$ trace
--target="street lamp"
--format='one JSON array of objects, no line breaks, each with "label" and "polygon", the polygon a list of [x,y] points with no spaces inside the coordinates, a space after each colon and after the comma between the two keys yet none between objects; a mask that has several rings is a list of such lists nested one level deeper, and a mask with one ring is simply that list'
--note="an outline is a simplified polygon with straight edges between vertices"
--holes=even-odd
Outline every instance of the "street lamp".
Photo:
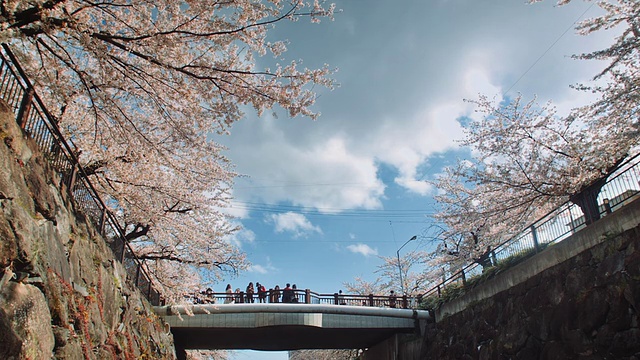
[{"label": "street lamp", "polygon": [[397,251],[397,258],[401,285],[402,295],[405,295],[404,283],[402,277],[402,269],[400,261],[400,257],[399,254],[401,249],[411,241],[416,240],[417,238],[417,236],[415,235],[412,237],[401,246]]}]

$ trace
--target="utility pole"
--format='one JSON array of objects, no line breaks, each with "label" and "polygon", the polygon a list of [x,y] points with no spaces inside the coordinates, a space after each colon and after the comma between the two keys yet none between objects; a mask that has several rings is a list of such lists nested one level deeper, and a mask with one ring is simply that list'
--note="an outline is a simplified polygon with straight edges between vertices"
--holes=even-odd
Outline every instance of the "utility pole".
[{"label": "utility pole", "polygon": [[399,271],[402,294],[400,295],[406,295],[405,290],[404,283],[402,275],[402,269],[400,261],[400,256],[399,254],[401,249],[410,242],[417,239],[417,235],[415,235],[412,237],[401,246],[397,251],[397,258]]}]

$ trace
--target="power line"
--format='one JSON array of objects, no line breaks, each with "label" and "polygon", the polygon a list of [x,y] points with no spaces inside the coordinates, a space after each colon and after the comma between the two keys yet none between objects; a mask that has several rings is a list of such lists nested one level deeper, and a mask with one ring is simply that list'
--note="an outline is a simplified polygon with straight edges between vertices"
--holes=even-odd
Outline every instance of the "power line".
[{"label": "power line", "polygon": [[503,93],[503,99],[510,91],[520,80],[526,76],[531,69],[551,50],[569,31],[575,27],[575,26],[584,16],[595,4],[594,2],[564,31],[539,57],[538,57],[520,77]]},{"label": "power line", "polygon": [[389,224],[391,228],[393,238],[393,242],[396,247],[397,247],[397,243],[395,235],[395,231],[394,230],[392,221],[389,221]]},{"label": "power line", "polygon": [[309,240],[300,239],[292,240],[255,240],[251,243],[265,244],[276,243],[295,243],[307,245],[311,244],[318,245],[330,245],[338,243],[341,244],[352,244],[360,242],[364,242],[367,244],[392,244],[394,241],[386,240],[368,240],[364,241],[352,240],[329,240],[325,241]]},{"label": "power line", "polygon": [[419,213],[430,212],[425,209],[401,209],[391,210],[375,209],[355,210],[347,208],[338,208],[307,206],[302,206],[278,204],[262,203],[258,202],[238,201],[235,200],[230,202],[232,205],[236,204],[240,206],[252,207],[261,208],[278,208],[293,209],[299,211],[309,211],[328,212],[326,213],[335,212],[340,212],[347,211],[356,212],[377,213],[400,212],[421,212]]},{"label": "power line", "polygon": [[360,183],[293,183],[284,182],[280,184],[268,185],[252,185],[238,186],[234,186],[234,189],[252,189],[275,188],[283,188],[306,187],[333,187],[337,186],[344,187],[360,187],[372,184]]},{"label": "power line", "polygon": [[290,212],[300,213],[309,216],[313,216],[339,218],[356,218],[385,219],[392,218],[406,221],[410,219],[424,219],[434,211],[423,209],[415,209],[407,210],[403,209],[397,210],[355,210],[343,208],[320,208],[300,206],[246,202],[232,201],[230,208],[245,210],[262,213],[273,213],[280,214]]}]

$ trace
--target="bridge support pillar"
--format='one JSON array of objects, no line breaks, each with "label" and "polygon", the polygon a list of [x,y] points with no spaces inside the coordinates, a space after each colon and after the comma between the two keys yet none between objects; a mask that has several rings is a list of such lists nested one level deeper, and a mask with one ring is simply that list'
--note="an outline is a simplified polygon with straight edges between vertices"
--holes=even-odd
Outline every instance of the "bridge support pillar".
[{"label": "bridge support pillar", "polygon": [[420,354],[423,338],[415,335],[401,334],[397,334],[389,338],[368,349],[360,355],[359,360],[416,360],[420,359]]},{"label": "bridge support pillar", "polygon": [[186,350],[185,348],[180,346],[177,344],[174,345],[175,349],[176,355],[177,360],[187,360],[187,355]]},{"label": "bridge support pillar", "polygon": [[398,343],[397,334],[391,337],[366,350],[360,357],[359,360],[398,360]]}]

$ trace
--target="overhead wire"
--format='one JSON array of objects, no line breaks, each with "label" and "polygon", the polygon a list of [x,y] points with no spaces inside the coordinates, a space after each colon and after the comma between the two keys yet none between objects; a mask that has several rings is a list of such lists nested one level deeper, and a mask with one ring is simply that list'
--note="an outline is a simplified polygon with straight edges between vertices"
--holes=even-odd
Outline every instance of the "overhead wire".
[{"label": "overhead wire", "polygon": [[517,83],[529,73],[533,68],[569,31],[575,27],[575,26],[597,2],[593,2],[560,36],[550,45],[548,47],[522,74],[503,94],[502,96],[505,97]]},{"label": "overhead wire", "polygon": [[259,213],[280,214],[291,212],[299,213],[309,217],[322,217],[334,219],[357,220],[376,220],[387,221],[394,218],[394,222],[411,223],[421,223],[427,221],[427,216],[434,212],[424,209],[375,210],[357,210],[342,208],[321,208],[289,205],[234,201],[232,201],[230,208],[250,211]]}]

